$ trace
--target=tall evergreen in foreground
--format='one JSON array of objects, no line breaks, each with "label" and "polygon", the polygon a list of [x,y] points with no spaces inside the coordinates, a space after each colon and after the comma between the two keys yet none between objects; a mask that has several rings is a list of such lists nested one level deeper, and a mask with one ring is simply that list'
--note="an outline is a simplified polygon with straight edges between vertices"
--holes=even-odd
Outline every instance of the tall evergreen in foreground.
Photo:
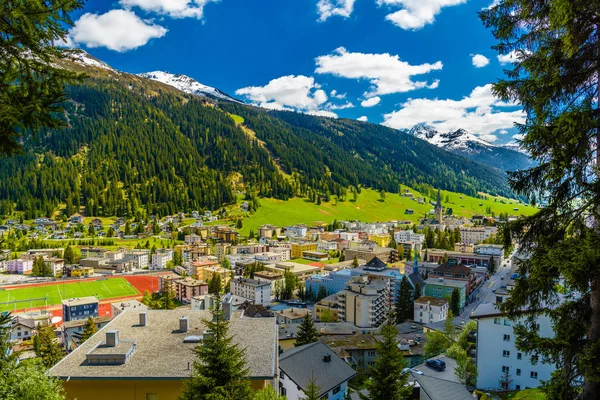
[{"label": "tall evergreen in foreground", "polygon": [[225,320],[219,297],[215,296],[214,301],[215,307],[211,312],[213,316],[212,320],[204,319],[203,323],[210,334],[204,336],[204,340],[202,344],[196,347],[195,351],[197,358],[194,362],[192,376],[184,381],[184,388],[180,400],[249,400],[253,398],[253,394],[248,377],[249,371],[246,366],[245,355],[245,350],[240,348],[238,344],[234,344],[232,338],[229,334],[229,321]]},{"label": "tall evergreen in foreground", "polygon": [[89,317],[86,321],[82,335],[81,342],[82,343],[86,341],[95,334],[98,330],[93,318]]},{"label": "tall evergreen in foreground", "polygon": [[318,333],[312,320],[310,316],[311,315],[307,315],[303,322],[300,325],[297,332],[296,337],[295,348],[300,346],[318,341]]},{"label": "tall evergreen in foreground", "polygon": [[77,81],[78,74],[62,69],[55,64],[56,60],[68,56],[69,52],[54,46],[54,43],[66,37],[69,27],[72,23],[69,15],[83,6],[83,0],[64,1],[60,0],[47,0],[43,1],[0,1],[0,55],[0,131],[0,154],[12,154],[21,150],[20,138],[27,130],[36,133],[41,127],[57,128],[67,126],[66,122],[58,116],[64,111],[60,103],[67,99],[64,89],[66,84]]},{"label": "tall evergreen in foreground", "polygon": [[44,366],[50,368],[60,361],[64,357],[64,353],[57,340],[52,326],[48,326],[42,327],[38,325],[37,330],[37,335],[34,336],[33,341],[35,354],[41,359]]},{"label": "tall evergreen in foreground", "polygon": [[[502,100],[521,104],[528,117],[518,128],[523,137],[520,144],[539,164],[532,169],[509,173],[509,183],[515,191],[534,202],[543,201],[546,205],[535,215],[521,218],[504,229],[503,234],[506,247],[515,239],[526,259],[517,263],[520,276],[528,278],[517,280],[509,300],[501,305],[502,310],[516,318],[524,307],[532,312],[526,321],[515,326],[518,347],[527,352],[541,354],[540,360],[556,363],[556,369],[543,388],[549,399],[574,399],[591,400],[600,398],[600,260],[600,183],[599,179],[600,157],[600,114],[598,109],[600,60],[600,3],[595,0],[505,0],[480,14],[483,24],[491,30],[499,43],[495,48],[501,54],[514,54],[516,59],[506,78],[493,85],[493,93]],[[536,328],[534,316],[545,312],[552,320],[555,336],[551,338],[542,337]],[[557,291],[556,283],[560,278],[569,295],[563,297]]]},{"label": "tall evergreen in foreground", "polygon": [[396,338],[398,331],[396,327],[390,323],[385,325],[380,332],[384,339],[377,346],[377,358],[374,365],[370,370],[371,377],[367,382],[368,396],[359,394],[362,400],[400,400],[409,399],[412,392],[412,388],[406,385],[408,381],[408,376],[401,371],[406,367],[403,355],[397,345]]},{"label": "tall evergreen in foreground", "polygon": [[405,275],[403,277],[396,297],[395,310],[396,323],[402,323],[409,319],[413,319],[414,309],[414,304],[412,299],[413,295],[413,289]]}]

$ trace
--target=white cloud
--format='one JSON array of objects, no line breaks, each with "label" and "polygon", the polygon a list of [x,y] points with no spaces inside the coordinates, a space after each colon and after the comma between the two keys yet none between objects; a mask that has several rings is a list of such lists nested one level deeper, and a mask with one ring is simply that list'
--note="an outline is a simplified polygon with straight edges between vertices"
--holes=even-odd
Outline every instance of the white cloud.
[{"label": "white cloud", "polygon": [[189,17],[199,19],[203,18],[203,9],[206,4],[214,0],[120,0],[119,3],[125,7],[138,7],[148,12],[153,12],[162,15],[167,15],[173,18],[184,18]]},{"label": "white cloud", "polygon": [[504,129],[501,130],[497,133],[504,135],[504,134],[508,134],[508,130]]},{"label": "white cloud", "polygon": [[[334,117],[338,116],[329,110],[335,109],[333,105],[329,104],[325,104],[328,99],[327,95],[323,89],[315,82],[313,77],[288,75],[271,80],[266,86],[256,86],[241,88],[236,91],[237,95],[244,96],[258,106],[265,108],[279,110],[291,110],[303,112],[315,115]],[[347,108],[342,105],[337,109]]]},{"label": "white cloud", "polygon": [[518,140],[523,140],[525,137],[525,135],[521,134],[516,134],[512,136],[513,139]]},{"label": "white cloud", "polygon": [[501,0],[493,0],[493,2],[488,6],[482,9],[484,10],[488,10],[494,7],[495,7],[500,4]]},{"label": "white cloud", "polygon": [[525,119],[525,113],[519,109],[514,111],[514,105],[504,103],[495,98],[491,91],[493,85],[489,84],[484,86],[476,87],[470,95],[460,100],[418,99],[410,99],[401,105],[400,109],[385,115],[383,124],[398,129],[407,129],[417,124],[424,123],[442,132],[446,132],[462,128],[490,141],[496,140],[489,135],[497,131],[512,128],[515,122],[523,123]]},{"label": "white cloud", "polygon": [[330,93],[330,97],[338,99],[345,99],[347,94],[345,93],[338,93],[337,90],[332,90]]},{"label": "white cloud", "polygon": [[338,115],[335,113],[331,111],[325,110],[318,110],[316,111],[308,111],[307,114],[312,115],[325,117],[332,118],[338,118]]},{"label": "white cloud", "polygon": [[320,0],[317,4],[317,11],[319,15],[319,21],[323,21],[327,20],[330,16],[340,16],[346,18],[350,16],[353,11],[355,0]]},{"label": "white cloud", "polygon": [[373,97],[379,95],[404,92],[422,88],[436,88],[440,82],[435,81],[430,84],[424,81],[412,81],[411,76],[425,74],[437,70],[441,70],[443,66],[440,60],[433,64],[412,65],[400,60],[398,55],[392,55],[388,53],[381,54],[355,53],[348,52],[345,48],[339,47],[332,54],[316,57],[316,63],[317,67],[315,72],[321,74],[331,74],[335,76],[352,79],[368,79],[372,85],[371,91],[365,93],[365,97]]},{"label": "white cloud", "polygon": [[154,38],[159,38],[163,36],[167,33],[167,29],[161,26],[144,21],[130,11],[124,10],[113,10],[101,15],[89,13],[82,15],[75,23],[69,34],[72,43],[83,44],[90,48],[103,47],[119,52],[130,50],[144,45]]},{"label": "white cloud", "polygon": [[490,60],[486,57],[480,54],[474,54],[476,55],[472,55],[472,63],[476,68],[480,68],[484,67],[488,65]]},{"label": "white cloud", "polygon": [[507,54],[502,55],[498,55],[497,57],[500,64],[505,65],[510,63],[514,63],[518,61],[517,55],[517,51],[513,50]]},{"label": "white cloud", "polygon": [[375,106],[380,103],[380,97],[376,96],[362,101],[361,104],[361,106],[366,108]]},{"label": "white cloud", "polygon": [[377,0],[378,4],[392,7],[397,6],[401,8],[400,10],[387,15],[386,19],[405,30],[417,30],[423,28],[425,25],[433,23],[436,15],[440,13],[443,7],[453,6],[465,3],[468,0]]},{"label": "white cloud", "polygon": [[491,143],[495,142],[498,138],[496,135],[492,134],[482,134],[477,136],[479,137],[479,138],[488,142]]},{"label": "white cloud", "polygon": [[366,122],[368,121],[368,117],[366,116],[362,116],[358,118],[357,119],[357,120],[362,122]]},{"label": "white cloud", "polygon": [[353,103],[349,102],[345,102],[347,103],[337,105],[335,104],[329,104],[327,105],[327,109],[331,110],[335,110],[346,109],[355,107]]}]

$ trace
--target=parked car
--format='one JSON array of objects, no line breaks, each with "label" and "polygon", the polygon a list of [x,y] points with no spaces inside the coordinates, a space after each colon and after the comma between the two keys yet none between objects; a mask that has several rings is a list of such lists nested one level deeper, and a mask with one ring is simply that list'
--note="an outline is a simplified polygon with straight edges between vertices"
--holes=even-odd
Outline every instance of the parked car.
[{"label": "parked car", "polygon": [[431,359],[433,360],[428,360],[426,363],[427,366],[438,371],[443,371],[446,369],[446,365],[444,361],[439,359]]},{"label": "parked car", "polygon": [[412,368],[404,368],[402,371],[403,374],[410,372],[415,374],[422,375],[423,375],[423,372]]}]

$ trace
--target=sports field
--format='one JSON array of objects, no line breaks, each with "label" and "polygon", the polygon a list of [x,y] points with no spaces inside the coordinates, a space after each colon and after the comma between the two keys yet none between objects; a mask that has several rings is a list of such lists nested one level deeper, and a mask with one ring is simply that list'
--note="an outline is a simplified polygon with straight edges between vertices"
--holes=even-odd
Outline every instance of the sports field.
[{"label": "sports field", "polygon": [[0,289],[0,311],[11,311],[17,309],[47,306],[60,304],[63,299],[91,296],[96,296],[99,300],[104,299],[138,295],[140,293],[133,285],[123,278],[113,278],[102,280],[88,280],[79,282],[59,283],[48,285],[38,286],[34,286]]}]

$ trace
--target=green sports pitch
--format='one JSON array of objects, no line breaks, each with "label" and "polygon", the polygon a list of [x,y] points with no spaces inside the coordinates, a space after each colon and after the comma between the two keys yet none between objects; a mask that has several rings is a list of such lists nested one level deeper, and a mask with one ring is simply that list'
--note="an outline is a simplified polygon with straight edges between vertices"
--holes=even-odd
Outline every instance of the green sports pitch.
[{"label": "green sports pitch", "polygon": [[61,301],[65,299],[90,296],[96,296],[99,300],[127,296],[133,296],[141,293],[124,278],[115,278],[113,279],[102,279],[91,281],[72,282],[64,283],[59,282],[49,285],[18,288],[10,288],[4,289],[0,288],[0,311],[11,311],[22,309],[55,305],[61,304]]}]

